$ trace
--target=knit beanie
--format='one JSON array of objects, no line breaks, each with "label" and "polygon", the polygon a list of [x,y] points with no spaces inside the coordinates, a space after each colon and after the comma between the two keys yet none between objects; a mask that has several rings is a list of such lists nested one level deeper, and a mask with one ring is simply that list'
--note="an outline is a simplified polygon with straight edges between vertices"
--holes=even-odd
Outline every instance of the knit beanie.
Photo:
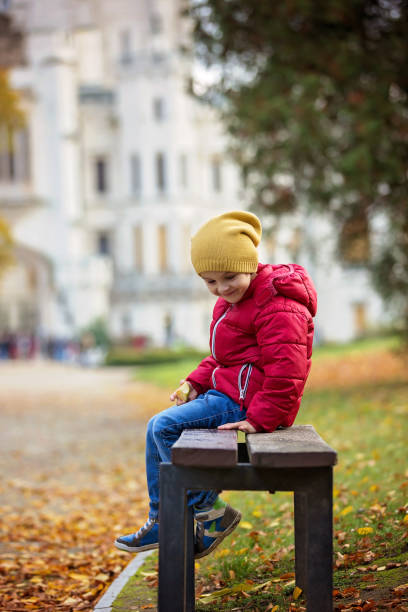
[{"label": "knit beanie", "polygon": [[243,211],[231,211],[211,219],[200,228],[191,240],[191,260],[197,274],[205,272],[219,271],[245,273],[252,273],[257,271],[258,261],[257,247],[261,238],[262,230],[260,221],[254,214]]}]

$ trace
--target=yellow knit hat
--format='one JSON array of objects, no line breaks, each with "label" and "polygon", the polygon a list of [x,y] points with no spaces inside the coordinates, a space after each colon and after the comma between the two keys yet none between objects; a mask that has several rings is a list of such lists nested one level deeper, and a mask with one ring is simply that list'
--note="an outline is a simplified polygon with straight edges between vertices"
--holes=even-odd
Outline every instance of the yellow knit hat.
[{"label": "yellow knit hat", "polygon": [[200,228],[191,240],[191,260],[197,274],[205,272],[219,271],[245,273],[252,273],[257,271],[258,261],[257,247],[261,239],[262,229],[260,221],[254,214],[243,211],[231,211],[211,219]]}]

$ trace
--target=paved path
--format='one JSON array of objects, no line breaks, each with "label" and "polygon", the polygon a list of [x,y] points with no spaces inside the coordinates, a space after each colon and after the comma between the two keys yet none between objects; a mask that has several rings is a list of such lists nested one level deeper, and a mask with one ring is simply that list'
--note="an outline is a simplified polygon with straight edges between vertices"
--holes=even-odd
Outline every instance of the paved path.
[{"label": "paved path", "polygon": [[143,448],[145,416],[141,413],[137,404],[137,384],[131,381],[129,369],[84,369],[73,366],[43,362],[2,362],[0,366],[0,473],[10,478],[17,478],[31,482],[57,478],[60,484],[89,480],[96,462],[100,470],[105,463],[111,466],[114,461],[122,463],[133,458]]}]

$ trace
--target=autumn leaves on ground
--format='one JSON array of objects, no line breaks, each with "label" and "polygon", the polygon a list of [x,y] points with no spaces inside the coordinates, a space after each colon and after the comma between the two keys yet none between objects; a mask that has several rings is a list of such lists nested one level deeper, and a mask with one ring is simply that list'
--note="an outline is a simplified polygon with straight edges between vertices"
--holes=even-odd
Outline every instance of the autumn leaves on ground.
[{"label": "autumn leaves on ground", "polygon": [[[0,426],[0,512],[1,516],[0,563],[0,611],[24,610],[92,610],[97,600],[132,557],[116,550],[111,544],[117,534],[132,531],[145,521],[147,508],[143,456],[145,423],[150,414],[168,405],[168,390],[134,381],[128,369],[81,370],[74,367],[42,363],[0,364],[2,376]],[[360,353],[316,357],[298,423],[311,423],[340,454],[335,476],[335,608],[354,610],[408,609],[407,510],[406,424],[408,408],[408,376],[403,357],[383,348]],[[198,609],[276,610],[275,588],[287,588],[288,579],[268,581],[268,571],[290,572],[293,555],[291,540],[291,499],[262,495],[244,500],[243,526],[197,569]],[[211,602],[205,595],[243,581],[247,584],[247,594],[244,587]],[[302,609],[302,595],[295,600],[291,589],[286,608]],[[250,585],[264,585],[251,595]],[[235,504],[235,493],[227,493]]]},{"label": "autumn leaves on ground", "polygon": [[[0,504],[1,524],[0,559],[1,563],[0,611],[27,610],[91,610],[103,591],[128,563],[130,558],[118,552],[111,543],[117,534],[131,530],[145,520],[146,504],[143,458],[145,420],[153,405],[143,401],[144,391],[143,386],[130,382],[129,370],[80,370],[62,365],[28,364],[1,364],[2,385],[1,394]],[[156,406],[166,405],[168,393],[156,391]]]}]

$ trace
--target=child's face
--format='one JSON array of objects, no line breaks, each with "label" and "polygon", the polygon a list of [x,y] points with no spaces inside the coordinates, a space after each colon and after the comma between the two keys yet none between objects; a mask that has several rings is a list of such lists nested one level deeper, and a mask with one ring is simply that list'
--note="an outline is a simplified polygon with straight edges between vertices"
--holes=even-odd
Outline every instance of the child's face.
[{"label": "child's face", "polygon": [[210,292],[215,295],[224,299],[231,304],[238,303],[247,290],[255,274],[230,272],[205,272],[200,275],[205,282]]}]

